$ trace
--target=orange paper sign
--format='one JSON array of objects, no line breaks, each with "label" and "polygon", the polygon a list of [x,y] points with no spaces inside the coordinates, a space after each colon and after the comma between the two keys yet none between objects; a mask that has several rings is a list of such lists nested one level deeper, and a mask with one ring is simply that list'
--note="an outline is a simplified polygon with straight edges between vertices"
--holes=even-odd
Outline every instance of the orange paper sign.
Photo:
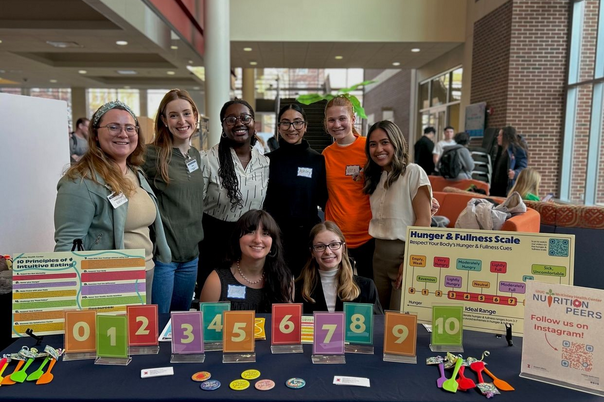
[{"label": "orange paper sign", "polygon": [[417,316],[393,312],[385,312],[384,344],[384,353],[389,354],[408,356],[416,356],[417,326]]}]

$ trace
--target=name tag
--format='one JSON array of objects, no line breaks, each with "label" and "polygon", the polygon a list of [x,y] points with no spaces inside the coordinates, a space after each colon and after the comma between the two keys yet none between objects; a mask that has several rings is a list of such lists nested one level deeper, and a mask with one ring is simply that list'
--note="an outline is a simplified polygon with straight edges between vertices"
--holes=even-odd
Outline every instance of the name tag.
[{"label": "name tag", "polygon": [[128,202],[128,200],[124,194],[122,193],[117,194],[113,193],[112,194],[107,196],[107,197],[114,209],[116,209],[127,202]]},{"label": "name tag", "polygon": [[186,161],[186,165],[189,173],[191,173],[199,169],[198,163],[197,162],[195,158],[191,158]]},{"label": "name tag", "polygon": [[312,168],[302,167],[298,167],[298,172],[297,176],[302,177],[312,178],[312,173],[313,169]]},{"label": "name tag", "polygon": [[346,167],[346,173],[345,171],[346,176],[358,176],[360,172],[361,167],[357,165],[349,165],[347,166]]},{"label": "name tag", "polygon": [[246,287],[241,285],[228,285],[227,296],[227,298],[244,299],[245,299],[246,291]]}]

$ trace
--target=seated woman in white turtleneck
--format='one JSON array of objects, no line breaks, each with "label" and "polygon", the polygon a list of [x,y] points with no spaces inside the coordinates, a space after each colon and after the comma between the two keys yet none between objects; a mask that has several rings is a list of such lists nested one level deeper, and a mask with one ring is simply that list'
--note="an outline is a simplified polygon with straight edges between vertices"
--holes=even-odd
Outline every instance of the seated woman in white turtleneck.
[{"label": "seated woman in white turtleneck", "polygon": [[383,314],[375,285],[371,279],[354,275],[349,259],[344,237],[338,226],[330,221],[315,225],[310,233],[310,257],[296,282],[295,291],[296,291],[295,302],[303,304],[303,314],[311,314],[315,311],[327,311],[331,312],[343,310],[343,302],[373,303],[374,314]]}]

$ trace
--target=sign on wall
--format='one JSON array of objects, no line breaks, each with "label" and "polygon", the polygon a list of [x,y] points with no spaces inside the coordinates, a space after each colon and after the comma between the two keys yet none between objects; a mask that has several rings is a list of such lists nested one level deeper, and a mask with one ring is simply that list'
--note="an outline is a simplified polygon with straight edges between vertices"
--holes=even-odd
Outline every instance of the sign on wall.
[{"label": "sign on wall", "polygon": [[465,119],[465,131],[469,134],[471,138],[484,136],[484,131],[486,120],[486,102],[482,102],[480,103],[474,104],[466,106]]}]

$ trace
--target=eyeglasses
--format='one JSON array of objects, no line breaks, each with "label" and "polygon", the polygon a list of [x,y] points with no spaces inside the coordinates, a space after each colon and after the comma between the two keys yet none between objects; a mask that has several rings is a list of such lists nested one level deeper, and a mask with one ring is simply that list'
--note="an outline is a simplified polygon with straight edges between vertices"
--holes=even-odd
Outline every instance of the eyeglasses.
[{"label": "eyeglasses", "polygon": [[296,129],[298,130],[303,128],[306,122],[304,121],[298,120],[291,122],[287,121],[283,121],[279,122],[279,127],[283,130],[287,130],[292,126]]},{"label": "eyeglasses", "polygon": [[238,120],[243,124],[249,124],[253,119],[251,115],[247,114],[243,114],[238,117],[234,116],[229,116],[223,119],[223,123],[224,122],[229,126],[234,126]]},{"label": "eyeglasses", "polygon": [[112,135],[118,135],[124,130],[128,136],[133,136],[139,133],[139,126],[129,125],[123,125],[111,123],[104,126],[100,126],[97,128],[107,128]]},{"label": "eyeglasses", "polygon": [[312,249],[317,252],[324,252],[328,246],[331,251],[340,249],[345,242],[337,242],[335,241],[328,244],[319,243],[314,245],[312,245]]}]

